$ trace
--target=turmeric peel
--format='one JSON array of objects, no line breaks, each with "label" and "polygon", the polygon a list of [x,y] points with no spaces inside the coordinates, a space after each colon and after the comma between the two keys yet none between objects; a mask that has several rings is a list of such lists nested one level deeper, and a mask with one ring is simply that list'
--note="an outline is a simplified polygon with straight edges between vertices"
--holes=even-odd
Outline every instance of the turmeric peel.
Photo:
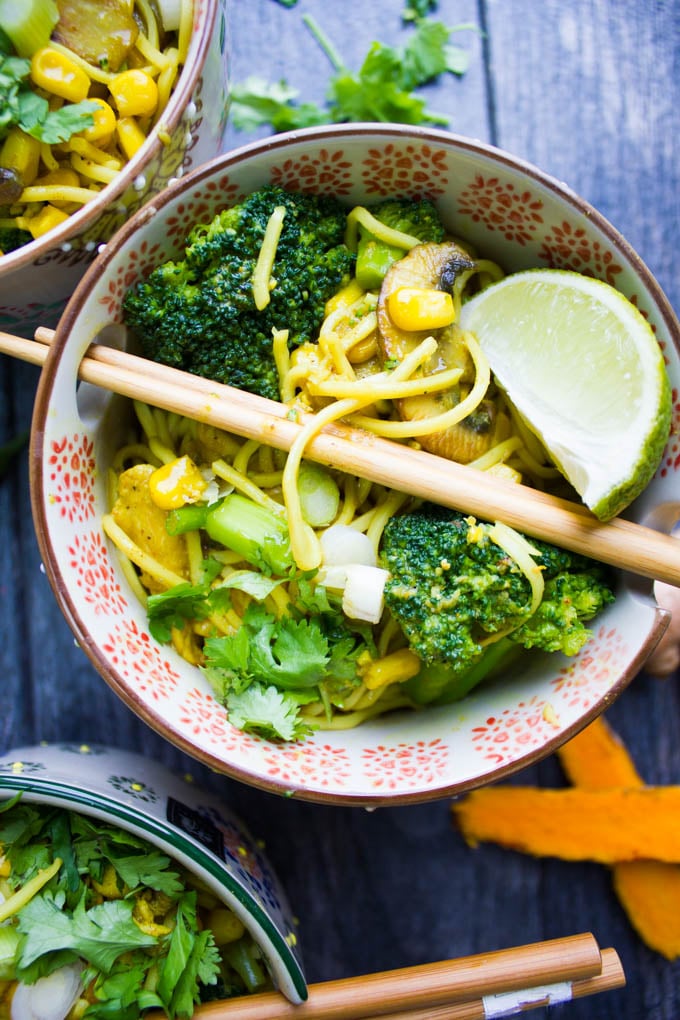
[{"label": "turmeric peel", "polygon": [[562,767],[567,777],[574,786],[591,789],[613,787],[639,787],[644,785],[624,744],[605,721],[601,715],[583,730],[560,748],[557,753]]},{"label": "turmeric peel", "polygon": [[590,860],[605,864],[649,858],[670,862],[680,862],[680,786],[594,789],[577,788],[561,789],[544,789],[516,786],[498,786],[473,792],[451,809],[468,844],[489,841],[539,857],[552,856],[567,860]]},{"label": "turmeric peel", "polygon": [[[632,925],[647,946],[671,961],[680,955],[680,869],[677,865],[651,860],[614,863],[612,870],[612,879],[615,892]],[[625,746],[603,717],[599,717],[557,752],[566,775],[573,784],[583,787],[594,788],[612,786],[642,786],[643,782]]]},{"label": "turmeric peel", "polygon": [[[504,786],[476,792],[452,808],[467,841],[472,844],[486,839],[540,856],[551,855],[571,860],[594,859],[611,865],[614,890],[633,927],[647,946],[671,961],[680,957],[680,867],[672,861],[678,860],[680,829],[675,820],[678,787],[646,788],[626,747],[601,715],[557,751],[564,772],[576,789],[563,791]],[[622,805],[650,804],[649,817],[620,813]],[[640,826],[656,830],[645,845]],[[668,852],[670,859],[652,859],[652,843],[656,848],[655,857]],[[621,857],[624,842],[631,857]],[[656,827],[663,821],[663,831]]]}]

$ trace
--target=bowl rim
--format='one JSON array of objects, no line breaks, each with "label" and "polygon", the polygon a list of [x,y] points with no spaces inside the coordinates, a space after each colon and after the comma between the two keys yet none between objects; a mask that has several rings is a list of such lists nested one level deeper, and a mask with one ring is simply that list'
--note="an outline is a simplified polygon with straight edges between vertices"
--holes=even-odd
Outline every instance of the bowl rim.
[{"label": "bowl rim", "polygon": [[0,278],[11,275],[13,271],[27,267],[53,250],[59,250],[82,232],[90,223],[95,221],[129,188],[151,160],[166,147],[159,137],[159,128],[165,129],[171,134],[175,131],[186,109],[190,104],[206,60],[220,7],[221,0],[204,0],[205,16],[200,23],[194,37],[196,41],[190,48],[193,58],[190,63],[185,64],[160,121],[154,127],[141,147],[112,180],[90,201],[74,212],[63,222],[42,236],[0,257]]},{"label": "bowl rim", "polygon": [[311,790],[300,784],[260,776],[205,749],[199,749],[150,710],[135,692],[129,690],[89,635],[55,564],[54,547],[47,528],[41,490],[44,434],[41,424],[48,413],[50,395],[60,356],[92,283],[103,274],[119,247],[152,216],[156,217],[175,196],[200,185],[205,179],[248,158],[275,151],[297,142],[377,137],[418,140],[435,145],[440,143],[468,154],[485,157],[524,174],[557,195],[583,217],[595,224],[648,288],[652,302],[663,320],[676,349],[680,352],[680,324],[659,283],[631,245],[605,217],[566,184],[527,161],[489,143],[435,128],[392,124],[361,123],[315,127],[277,134],[223,153],[191,171],[145,205],[122,226],[100,252],[77,285],[59,321],[38,384],[31,432],[29,472],[31,499],[35,528],[46,574],[58,602],[83,651],[98,672],[127,706],[154,730],[197,761],[236,780],[265,791],[319,803],[347,806],[394,806],[427,802],[459,795],[509,776],[548,756],[600,714],[628,686],[668,626],[670,615],[656,604],[647,649],[637,653],[615,683],[571,725],[539,747],[506,764],[496,766],[481,776],[458,781],[430,789],[394,793]]},{"label": "bowl rim", "polygon": [[[292,1001],[301,1002],[308,997],[306,980],[299,964],[290,948],[255,897],[233,876],[226,861],[222,862],[198,841],[178,828],[144,811],[139,805],[134,808],[100,791],[81,788],[63,778],[13,771],[0,774],[0,799],[20,793],[26,801],[60,807],[115,825],[148,841],[201,878],[222,901],[239,916],[246,926],[256,930],[258,943],[266,953],[271,969],[279,984],[279,991]],[[33,749],[28,746],[8,750],[1,758],[6,759],[18,753],[25,755]],[[126,750],[125,755],[134,755],[142,761],[144,756]],[[120,753],[117,748],[105,747],[112,754]],[[93,750],[104,745],[95,744],[87,745]],[[166,771],[165,766],[155,761],[156,767]]]}]

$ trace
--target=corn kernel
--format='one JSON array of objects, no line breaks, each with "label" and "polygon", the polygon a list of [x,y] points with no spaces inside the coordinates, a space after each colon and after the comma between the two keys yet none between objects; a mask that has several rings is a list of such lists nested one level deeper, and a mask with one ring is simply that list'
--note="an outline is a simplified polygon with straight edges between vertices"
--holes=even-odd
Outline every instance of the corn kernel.
[{"label": "corn kernel", "polygon": [[109,85],[109,91],[121,117],[138,116],[144,117],[153,115],[158,105],[158,88],[154,79],[143,70],[134,68],[118,73]]},{"label": "corn kernel", "polygon": [[87,97],[91,83],[87,74],[67,56],[49,47],[45,47],[35,52],[31,60],[31,78],[37,86],[52,94],[72,102],[80,102]]},{"label": "corn kernel", "polygon": [[122,117],[117,121],[116,128],[116,132],[119,145],[127,159],[131,159],[136,153],[146,140],[146,136],[133,117]]},{"label": "corn kernel", "polygon": [[41,144],[39,140],[27,134],[20,129],[15,127],[8,132],[0,150],[0,166],[15,171],[23,186],[29,186],[37,177],[40,162]]},{"label": "corn kernel", "polygon": [[34,239],[42,236],[68,219],[68,213],[50,204],[46,204],[35,216],[26,217],[22,217],[22,224],[25,229],[29,231]]},{"label": "corn kernel", "polygon": [[116,115],[112,107],[104,99],[94,98],[90,101],[96,104],[97,108],[91,111],[93,125],[78,133],[89,142],[97,142],[101,145],[106,145],[112,139],[116,126]]},{"label": "corn kernel", "polygon": [[149,479],[149,489],[151,498],[158,507],[168,510],[175,509],[199,499],[207,487],[207,483],[192,459],[185,455],[161,466],[153,472]]},{"label": "corn kernel", "polygon": [[387,299],[388,314],[396,327],[409,331],[437,329],[451,324],[455,318],[455,311],[451,293],[434,289],[403,287],[392,292]]},{"label": "corn kernel", "polygon": [[349,284],[342,288],[326,302],[324,310],[326,317],[338,310],[348,308],[362,297],[365,291],[354,278]]},{"label": "corn kernel", "polygon": [[222,907],[217,907],[210,912],[207,919],[207,926],[213,933],[214,938],[217,945],[224,945],[230,942],[234,942],[244,934],[245,929],[243,924],[239,918],[230,910]]}]

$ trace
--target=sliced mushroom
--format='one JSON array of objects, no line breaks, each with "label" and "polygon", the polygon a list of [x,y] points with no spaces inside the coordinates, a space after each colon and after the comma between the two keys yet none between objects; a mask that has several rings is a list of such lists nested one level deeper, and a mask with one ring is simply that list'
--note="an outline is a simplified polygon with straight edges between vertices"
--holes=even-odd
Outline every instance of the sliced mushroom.
[{"label": "sliced mushroom", "polygon": [[[459,383],[450,389],[435,393],[401,399],[394,402],[402,420],[418,420],[439,415],[451,409],[463,400],[474,382],[474,364],[459,329],[455,323],[436,329],[404,329],[395,324],[389,313],[390,296],[401,288],[433,289],[451,292],[459,273],[475,268],[475,263],[466,252],[453,242],[419,244],[400,260],[394,263],[386,275],[380,293],[377,310],[381,355],[383,362],[393,359],[400,361],[429,336],[434,336],[438,343],[437,351],[423,367],[423,375],[458,367],[463,370]],[[446,458],[466,463],[482,455],[493,443],[498,411],[493,399],[485,399],[474,412],[457,424],[444,431],[421,436],[418,441],[426,449]]]}]

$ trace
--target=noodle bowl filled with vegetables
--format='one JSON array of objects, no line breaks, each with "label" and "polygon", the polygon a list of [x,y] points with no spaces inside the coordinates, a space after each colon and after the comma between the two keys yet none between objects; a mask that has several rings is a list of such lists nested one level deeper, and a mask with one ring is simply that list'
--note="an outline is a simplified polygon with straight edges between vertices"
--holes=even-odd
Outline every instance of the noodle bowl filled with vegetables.
[{"label": "noodle bowl filled with vegetables", "polygon": [[[171,180],[219,152],[226,118],[227,88],[225,5],[219,0],[108,0],[104,4],[90,0],[33,0],[24,4],[5,5],[0,13],[0,62],[3,68],[4,110],[0,125],[0,288],[3,328],[30,336],[38,325],[54,325],[73,289],[100,247],[129,216]],[[206,88],[213,101],[209,111],[203,107]]]},{"label": "noodle bowl filled with vegetables", "polygon": [[[495,520],[424,496],[411,482],[423,451],[441,465],[463,465],[470,472],[584,503],[603,521],[623,512],[641,520],[675,498],[665,458],[677,325],[664,297],[613,228],[550,178],[496,150],[436,131],[366,125],[286,135],[227,154],[170,188],[149,217],[141,216],[121,230],[66,309],[41,383],[34,426],[32,481],[36,522],[49,577],[81,644],[108,682],[153,728],[216,769],[267,789],[347,803],[409,802],[458,792],[510,773],[556,748],[622,690],[659,639],[667,620],[648,590],[628,583],[611,567]],[[550,422],[538,429],[490,350],[477,319],[487,295],[528,278],[573,289],[575,273],[550,240],[565,221],[586,232],[594,257],[605,243],[620,267],[617,286],[576,283],[577,301],[601,301],[644,339],[654,376],[638,401],[657,401],[634,478],[614,478],[598,493],[599,473],[555,445]],[[76,381],[79,360],[93,339],[138,353],[158,380],[159,400],[126,401]],[[193,416],[162,402],[164,365],[202,380]],[[256,428],[244,413],[220,419],[210,404],[225,383],[235,408],[246,392],[281,424]],[[323,437],[346,431],[374,462],[366,470],[323,450]],[[524,195],[527,215],[484,212],[499,175],[506,192]],[[408,168],[398,188],[384,186],[394,165]]]},{"label": "noodle bowl filled with vegetables", "polygon": [[307,997],[296,926],[286,895],[259,842],[218,796],[138,754],[98,744],[45,744],[10,749],[0,759],[0,842],[3,848],[0,893],[2,968],[0,1015],[4,1020],[66,1020],[101,1014],[137,1018],[158,1010],[167,1017],[190,1018],[201,1003],[238,998],[275,989],[295,1004]]}]

